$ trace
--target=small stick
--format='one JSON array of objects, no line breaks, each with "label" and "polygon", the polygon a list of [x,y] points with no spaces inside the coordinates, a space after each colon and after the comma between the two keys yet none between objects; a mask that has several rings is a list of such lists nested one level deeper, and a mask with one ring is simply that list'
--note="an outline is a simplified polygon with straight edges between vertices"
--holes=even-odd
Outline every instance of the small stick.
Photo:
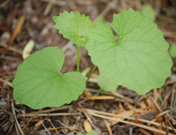
[{"label": "small stick", "polygon": [[91,96],[87,97],[83,97],[79,99],[83,99],[94,100],[104,100],[111,99],[115,99],[115,97],[111,96]]},{"label": "small stick", "polygon": [[[56,133],[56,134],[60,134],[59,133],[54,125],[51,121],[51,119],[47,119],[52,126]],[[49,130],[49,129],[48,128],[48,130]]]},{"label": "small stick", "polygon": [[168,112],[166,115],[167,119],[168,118],[172,121],[173,125],[176,125],[176,121]]},{"label": "small stick", "polygon": [[[27,123],[23,128],[22,130],[24,130],[29,124],[35,116],[36,115],[33,116],[29,119]],[[41,109],[37,112],[39,112],[43,109]]]},{"label": "small stick", "polygon": [[165,110],[167,111],[162,112],[155,117],[159,117],[165,114],[170,112],[170,110]]},{"label": "small stick", "polygon": [[12,108],[12,112],[13,112],[16,123],[18,128],[22,135],[24,135],[24,134],[20,126],[16,117],[16,115],[14,105],[12,100],[11,104]]},{"label": "small stick", "polygon": [[104,120],[104,122],[108,130],[109,134],[110,135],[112,135],[112,132],[110,127],[107,121],[108,120]]},{"label": "small stick", "polygon": [[129,128],[129,135],[132,135],[133,131],[133,128]]},{"label": "small stick", "polygon": [[49,135],[51,135],[48,129],[47,129],[43,123],[42,121],[42,124],[45,129]]},{"label": "small stick", "polygon": [[173,104],[175,92],[176,83],[173,85],[171,97],[171,101],[170,108],[174,107],[173,106]]},{"label": "small stick", "polygon": [[68,105],[70,106],[64,106],[57,108],[45,110],[43,110],[39,112],[30,112],[35,114],[38,113],[36,114],[42,113],[40,114],[44,113],[47,113],[60,110],[68,109],[72,107],[72,105]]},{"label": "small stick", "polygon": [[13,88],[12,83],[1,78],[0,77],[0,82],[2,82],[8,85]]},{"label": "small stick", "polygon": [[22,55],[22,51],[15,48],[16,47],[9,46],[3,43],[0,43],[0,46],[5,48],[9,50],[17,53],[21,55]]},{"label": "small stick", "polygon": [[152,135],[150,134],[144,130],[142,129],[140,129],[138,130],[142,132],[146,135]]}]

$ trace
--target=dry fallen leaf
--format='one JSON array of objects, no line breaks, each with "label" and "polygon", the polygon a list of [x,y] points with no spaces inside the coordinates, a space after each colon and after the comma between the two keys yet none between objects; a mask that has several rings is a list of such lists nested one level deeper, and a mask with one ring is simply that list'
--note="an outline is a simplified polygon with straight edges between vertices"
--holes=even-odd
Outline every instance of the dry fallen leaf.
[{"label": "dry fallen leaf", "polygon": [[[121,113],[118,114],[118,115],[126,117],[130,117],[130,116],[134,115],[135,111],[133,110],[129,111],[125,111]],[[109,120],[113,125],[118,123],[118,121]],[[124,120],[126,118],[113,117],[111,117],[116,119],[119,120]]]},{"label": "dry fallen leaf", "polygon": [[14,29],[11,39],[9,43],[9,46],[11,46],[14,40],[21,30],[22,27],[25,20],[25,15],[22,15],[19,19]]},{"label": "dry fallen leaf", "polygon": [[26,45],[23,50],[23,54],[22,55],[23,59],[24,59],[30,55],[34,47],[35,43],[33,40],[30,40]]},{"label": "dry fallen leaf", "polygon": [[87,119],[84,121],[84,125],[86,132],[89,132],[93,130],[88,120]]}]

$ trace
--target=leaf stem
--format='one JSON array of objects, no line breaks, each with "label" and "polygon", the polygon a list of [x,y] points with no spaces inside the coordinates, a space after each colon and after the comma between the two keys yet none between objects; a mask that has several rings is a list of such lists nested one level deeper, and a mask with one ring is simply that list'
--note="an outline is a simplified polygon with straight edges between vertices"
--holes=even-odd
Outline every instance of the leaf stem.
[{"label": "leaf stem", "polygon": [[77,47],[77,72],[79,72],[79,47]]},{"label": "leaf stem", "polygon": [[97,66],[95,64],[91,71],[87,79],[86,84],[86,86],[92,74],[96,68]]}]

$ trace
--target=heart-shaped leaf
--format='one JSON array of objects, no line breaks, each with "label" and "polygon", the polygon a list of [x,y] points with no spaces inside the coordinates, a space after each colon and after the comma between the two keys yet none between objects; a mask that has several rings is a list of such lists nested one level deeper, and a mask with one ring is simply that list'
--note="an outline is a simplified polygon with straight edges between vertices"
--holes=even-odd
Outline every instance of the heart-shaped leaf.
[{"label": "heart-shaped leaf", "polygon": [[158,30],[156,24],[151,20],[137,12],[136,13],[133,9],[129,9],[118,14],[114,14],[113,19],[112,26],[115,31],[119,37],[119,41],[117,43],[113,35],[111,28],[102,24],[97,25],[96,27],[90,30],[89,39],[86,45],[88,52],[91,57],[93,63],[98,66],[101,74],[109,78],[111,82],[112,82],[118,85],[123,85],[135,91],[139,94],[142,95],[146,93],[152,89],[160,87],[164,84],[166,78],[171,75],[171,71],[172,61],[168,53],[168,44],[163,37],[162,32]]},{"label": "heart-shaped leaf", "polygon": [[117,89],[118,85],[111,83],[109,79],[106,77],[101,75],[97,77],[97,82],[100,88],[105,91],[110,92],[115,92]]},{"label": "heart-shaped leaf", "polygon": [[70,39],[72,43],[76,44],[79,48],[80,46],[84,47],[87,42],[88,38],[88,32],[92,27],[93,29],[93,21],[92,23],[88,16],[85,16],[83,13],[81,16],[79,12],[75,13],[71,12],[71,13],[66,12],[68,11],[64,11],[64,12],[59,15],[61,16],[54,16],[53,19],[56,24],[54,27],[54,28],[58,29],[60,34],[63,34],[64,38]]},{"label": "heart-shaped leaf", "polygon": [[82,94],[82,93],[86,86],[85,85],[86,80],[82,75],[81,73],[77,72],[72,72],[61,75],[60,76],[60,71],[63,65],[64,61],[64,52],[62,51],[57,47],[48,47],[44,49],[33,54],[26,58],[22,64],[17,68],[17,73],[15,78],[12,83],[14,90],[13,95],[14,93],[14,99],[18,102],[25,104],[33,108],[34,109],[39,109],[45,107],[58,107],[66,103],[70,103],[72,101],[77,99],[80,94]]}]

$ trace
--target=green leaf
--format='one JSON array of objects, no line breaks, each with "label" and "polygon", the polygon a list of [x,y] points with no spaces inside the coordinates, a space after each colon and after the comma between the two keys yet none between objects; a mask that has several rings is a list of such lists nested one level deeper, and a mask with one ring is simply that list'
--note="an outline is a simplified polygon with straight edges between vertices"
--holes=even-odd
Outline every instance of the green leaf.
[{"label": "green leaf", "polygon": [[115,92],[117,89],[118,85],[111,83],[109,79],[106,77],[101,75],[97,77],[97,82],[100,88],[105,91],[110,92]]},{"label": "green leaf", "polygon": [[68,11],[64,11],[64,12],[59,15],[61,16],[54,16],[53,19],[56,24],[54,27],[54,28],[58,29],[60,34],[63,34],[64,38],[70,39],[72,43],[76,44],[79,48],[80,46],[84,47],[87,42],[88,38],[88,32],[92,27],[93,29],[93,21],[92,23],[88,16],[85,16],[83,13],[81,16],[79,12],[75,13],[71,12],[71,13],[66,12]]},{"label": "green leaf", "polygon": [[87,135],[97,135],[99,134],[95,131],[90,131],[92,132],[87,133]]},{"label": "green leaf", "polygon": [[66,103],[70,103],[72,101],[77,99],[80,94],[82,94],[82,93],[85,88],[85,84],[86,80],[82,75],[81,73],[75,72],[71,72],[64,74],[60,75],[60,71],[63,65],[64,61],[64,52],[62,51],[57,47],[48,47],[44,49],[33,54],[26,58],[22,64],[17,68],[17,73],[15,78],[12,83],[14,90],[13,95],[14,93],[14,99],[18,102],[22,103],[31,107],[34,109],[38,109],[46,107],[58,107]]},{"label": "green leaf", "polygon": [[172,58],[176,58],[176,44],[173,44],[170,49],[170,54]]},{"label": "green leaf", "polygon": [[136,13],[133,9],[129,9],[118,14],[114,14],[113,21],[111,25],[119,37],[119,41],[117,43],[114,37],[112,31],[110,27],[100,24],[96,27],[90,30],[89,39],[90,39],[86,45],[88,52],[91,57],[93,63],[98,66],[101,74],[109,78],[112,83],[119,85],[123,85],[133,90],[139,94],[142,95],[146,93],[152,89],[161,87],[164,83],[166,78],[171,75],[171,71],[172,61],[168,53],[168,44],[163,37],[162,32],[158,30],[156,24],[151,20],[137,12]]},{"label": "green leaf", "polygon": [[150,6],[148,5],[144,5],[141,10],[141,14],[153,20],[154,22],[155,18],[155,13],[154,9]]}]

